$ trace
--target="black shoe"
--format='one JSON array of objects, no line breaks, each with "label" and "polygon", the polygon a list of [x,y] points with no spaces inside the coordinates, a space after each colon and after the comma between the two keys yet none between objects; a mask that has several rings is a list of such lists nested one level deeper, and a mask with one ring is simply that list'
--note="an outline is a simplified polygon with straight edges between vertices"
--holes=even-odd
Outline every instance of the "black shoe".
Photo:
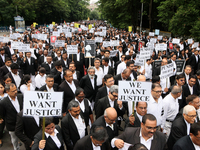
[{"label": "black shoe", "polygon": [[120,126],[118,126],[118,130],[123,131],[125,130]]}]

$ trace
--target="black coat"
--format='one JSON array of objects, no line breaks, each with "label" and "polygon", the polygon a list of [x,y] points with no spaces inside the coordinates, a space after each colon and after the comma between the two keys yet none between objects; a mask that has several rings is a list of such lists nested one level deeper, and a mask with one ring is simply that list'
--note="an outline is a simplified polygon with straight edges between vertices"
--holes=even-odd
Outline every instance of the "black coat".
[{"label": "black coat", "polygon": [[[2,58],[0,54],[0,67],[4,66],[5,64],[5,63]],[[5,53],[3,57],[5,58],[9,56],[7,54],[6,55]],[[5,60],[5,59],[4,58],[4,60]]]},{"label": "black coat", "polygon": [[[11,79],[13,84],[14,83],[16,86],[16,83],[11,73],[12,72],[7,73],[7,74]],[[23,75],[21,71],[18,71],[20,79],[21,78],[22,80],[23,76]]]},{"label": "black coat", "polygon": [[125,122],[125,127],[141,127],[141,123],[136,113],[134,113],[135,120],[133,126],[132,123],[131,125],[128,117]]},{"label": "black coat", "polygon": [[7,67],[6,66],[5,64],[4,66],[0,67],[0,77],[2,80],[4,76],[8,73],[9,73],[9,71]]},{"label": "black coat", "polygon": [[[80,138],[77,127],[76,126],[70,114],[71,113],[67,113],[65,117],[63,118],[61,122],[61,126],[63,134],[64,141],[67,148],[67,150],[73,150],[73,148],[76,143]],[[80,116],[83,120],[84,119],[81,113],[80,114],[79,118]],[[87,128],[85,128],[85,132],[87,136]]]},{"label": "black coat", "polygon": [[[73,92],[66,81],[64,81],[60,84],[59,88],[59,92],[60,91],[64,92],[63,107],[62,109],[63,113],[67,111],[67,107],[69,102],[73,99],[75,98],[75,96]],[[77,80],[73,80],[76,87],[76,88],[79,87],[79,82]]]},{"label": "black coat", "polygon": [[179,117],[173,121],[171,128],[171,131],[167,142],[168,148],[170,150],[172,150],[173,146],[176,142],[177,141],[184,136],[188,135],[187,134],[187,126],[183,117],[184,116],[181,116]]},{"label": "black coat", "polygon": [[[59,149],[53,140],[49,135],[48,139],[45,134],[46,145],[45,143],[45,148],[42,150],[64,150],[62,132],[60,127],[56,125],[56,129],[58,132],[56,135],[59,140],[61,144],[61,146]],[[35,135],[34,139],[34,143],[31,150],[39,150],[39,143],[42,139],[42,129]]]},{"label": "black coat", "polygon": [[188,134],[187,136],[185,136],[180,139],[174,144],[173,149],[174,150],[195,150],[194,144],[192,142],[190,137],[189,136]]},{"label": "black coat", "polygon": [[[95,113],[96,115],[96,119],[103,115],[106,108],[111,107],[109,101],[108,96],[106,96],[102,98],[98,101]],[[125,109],[124,107],[120,110],[116,100],[114,102],[114,107],[117,112],[118,116],[123,116],[124,112],[125,114]]]},{"label": "black coat", "polygon": [[54,77],[54,83],[58,83],[56,84],[60,85],[64,79],[64,71],[67,69],[63,68],[63,80],[61,77],[61,72],[57,71],[56,67],[55,69],[54,67],[52,70],[51,68],[50,75],[51,73]]},{"label": "black coat", "polygon": [[[109,66],[108,65],[109,69],[108,67],[108,73],[106,74],[110,74],[114,76],[115,72],[113,68]],[[104,72],[104,66],[102,64],[101,66]]]},{"label": "black coat", "polygon": [[90,102],[94,101],[96,96],[97,88],[97,80],[96,82],[97,78],[97,75],[94,76],[94,89],[90,80],[90,79],[89,75],[85,75],[80,81],[80,87],[84,89],[84,93],[86,98],[90,100]]},{"label": "black coat", "polygon": [[107,89],[106,85],[98,89],[95,100],[95,107],[96,109],[96,105],[98,104],[99,99],[100,99],[108,95],[110,93],[107,93]]},{"label": "black coat", "polygon": [[25,144],[26,149],[31,149],[30,146],[34,140],[34,137],[39,131],[41,127],[39,122],[39,127],[37,124],[34,118],[32,117],[25,117],[21,116],[23,115],[23,109],[21,112],[17,114],[17,120],[15,129],[15,133],[18,138]]},{"label": "black coat", "polygon": [[[0,102],[0,114],[1,118],[4,118],[5,124],[8,131],[15,131],[16,120],[17,118],[17,113],[18,113],[13,105],[10,100],[8,96],[6,97],[1,101]],[[18,96],[17,94],[17,99],[19,103],[20,108],[20,112],[22,110],[23,106],[23,95],[19,94]]]},{"label": "black coat", "polygon": [[67,65],[65,65],[65,63],[63,59],[61,59],[62,67],[65,67],[67,70],[69,67],[69,65],[71,61],[70,59],[67,59]]},{"label": "black coat", "polygon": [[[121,81],[122,79],[121,74],[117,74],[119,75],[114,76],[114,80],[115,80],[114,84],[117,85],[118,85],[118,81]],[[131,77],[129,77],[125,80],[127,81],[131,81]]]},{"label": "black coat", "polygon": [[51,69],[52,69],[55,67],[54,63],[51,64],[51,68],[50,67],[47,63],[48,62],[43,62],[41,65],[41,67],[44,67],[46,71],[47,76],[49,74],[50,74]]},{"label": "black coat", "polygon": [[[38,91],[47,91],[46,84],[42,86]],[[54,83],[53,87],[54,91],[58,91],[58,84]]]},{"label": "black coat", "polygon": [[[84,137],[76,142],[76,143],[73,150],[93,150],[92,142],[90,136],[91,135],[88,135]],[[109,142],[107,141],[105,142],[104,142],[100,148],[102,149],[100,150],[110,150]]]},{"label": "black coat", "polygon": [[28,74],[31,75],[29,74],[35,75],[35,73],[37,70],[37,64],[35,58],[31,57],[30,59],[30,61],[31,59],[30,64],[29,64],[27,57],[25,63],[23,60],[21,63],[21,69],[22,69],[24,74]]}]

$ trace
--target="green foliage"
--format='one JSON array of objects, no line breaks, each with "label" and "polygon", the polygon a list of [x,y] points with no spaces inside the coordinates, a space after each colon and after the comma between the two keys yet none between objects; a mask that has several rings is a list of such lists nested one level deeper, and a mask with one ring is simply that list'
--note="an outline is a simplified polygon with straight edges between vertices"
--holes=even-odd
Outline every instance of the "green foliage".
[{"label": "green foliage", "polygon": [[0,18],[1,24],[6,25],[14,25],[14,18],[16,15],[16,5],[17,7],[17,14],[20,16],[24,17],[26,24],[32,24],[32,22],[36,22],[40,24],[46,23],[50,23],[53,21],[60,23],[60,22],[65,20],[67,22],[71,21],[75,21],[87,19],[88,15],[89,17],[90,10],[87,8],[88,2],[87,0],[35,0],[0,0]]},{"label": "green foliage", "polygon": [[99,16],[99,12],[96,10],[94,10],[90,12],[90,17],[89,15],[90,20],[97,19],[97,21],[100,17]]}]

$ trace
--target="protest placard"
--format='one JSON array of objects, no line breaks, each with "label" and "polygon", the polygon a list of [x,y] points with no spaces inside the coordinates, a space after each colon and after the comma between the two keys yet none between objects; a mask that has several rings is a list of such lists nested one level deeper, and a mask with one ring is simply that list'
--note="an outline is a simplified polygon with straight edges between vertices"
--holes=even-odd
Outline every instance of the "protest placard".
[{"label": "protest placard", "polygon": [[173,45],[174,44],[179,44],[180,43],[180,39],[174,38],[172,40]]},{"label": "protest placard", "polygon": [[53,31],[52,35],[54,36],[58,36],[56,37],[60,36],[59,32],[57,31]]},{"label": "protest placard", "polygon": [[161,70],[160,79],[163,79],[168,77],[173,76],[174,72],[174,65],[175,64],[171,63],[163,66],[161,66]]},{"label": "protest placard", "polygon": [[[103,42],[103,38],[101,37],[95,37],[95,43],[99,43]],[[96,32],[95,31],[95,33],[96,33]]]},{"label": "protest placard", "polygon": [[159,35],[160,31],[159,29],[155,29],[155,35]]},{"label": "protest placard", "polygon": [[128,26],[128,31],[131,32],[132,32],[132,26]]},{"label": "protest placard", "polygon": [[150,43],[156,43],[157,41],[157,39],[155,38],[151,38],[150,41]]},{"label": "protest placard", "polygon": [[144,59],[142,60],[150,59],[150,51],[147,51],[144,50],[140,51],[139,59]]},{"label": "protest placard", "polygon": [[78,52],[78,45],[67,45],[67,53],[70,54],[77,54]]},{"label": "protest placard", "polygon": [[163,36],[158,36],[158,40],[162,40]]},{"label": "protest placard", "polygon": [[148,101],[150,100],[151,90],[151,84],[152,84],[151,82],[147,82],[133,81],[134,82],[130,81],[119,81],[118,98],[118,100],[125,101]]},{"label": "protest placard", "polygon": [[135,65],[138,66],[144,66],[145,60],[144,59],[140,59],[140,56],[138,55],[136,55]]},{"label": "protest placard", "polygon": [[155,60],[153,63],[153,67],[154,69],[160,66],[161,66],[161,62],[163,61],[160,60]]},{"label": "protest placard", "polygon": [[55,43],[55,47],[64,47],[65,43],[65,41],[63,40],[56,40]]},{"label": "protest placard", "polygon": [[167,50],[167,44],[159,44],[161,43],[157,44],[156,45],[155,49],[160,51]]},{"label": "protest placard", "polygon": [[118,51],[119,50],[112,50],[114,51],[110,51],[110,57],[115,57]]},{"label": "protest placard", "polygon": [[67,32],[65,35],[65,37],[70,37],[71,39],[72,35],[72,32]]},{"label": "protest placard", "polygon": [[199,46],[199,42],[194,42],[194,45],[193,43],[192,48],[197,48]]},{"label": "protest placard", "polygon": [[177,68],[176,73],[177,75],[181,74],[181,72],[182,74],[185,66],[185,59],[180,59],[182,60],[175,60],[176,66],[176,70]]},{"label": "protest placard", "polygon": [[11,48],[14,49],[18,49],[18,47],[21,42],[12,41],[11,44]]},{"label": "protest placard", "polygon": [[30,44],[27,44],[19,43],[18,48],[18,52],[30,52]]},{"label": "protest placard", "polygon": [[149,36],[154,36],[154,32],[149,32]]},{"label": "protest placard", "polygon": [[85,58],[90,58],[94,56],[95,56],[96,53],[95,48],[95,40],[86,40],[85,43]]},{"label": "protest placard", "polygon": [[188,39],[188,44],[192,44],[193,43],[193,39]]},{"label": "protest placard", "polygon": [[35,116],[44,117],[57,116],[61,116],[62,114],[62,106],[63,96],[63,92],[50,92],[32,91],[26,91],[24,94],[23,112],[23,116]]},{"label": "protest placard", "polygon": [[4,37],[2,36],[0,36],[0,42],[3,42],[4,41]]},{"label": "protest placard", "polygon": [[110,40],[110,46],[119,46],[119,40]]},{"label": "protest placard", "polygon": [[111,46],[110,43],[110,41],[103,41],[103,47],[107,47]]}]

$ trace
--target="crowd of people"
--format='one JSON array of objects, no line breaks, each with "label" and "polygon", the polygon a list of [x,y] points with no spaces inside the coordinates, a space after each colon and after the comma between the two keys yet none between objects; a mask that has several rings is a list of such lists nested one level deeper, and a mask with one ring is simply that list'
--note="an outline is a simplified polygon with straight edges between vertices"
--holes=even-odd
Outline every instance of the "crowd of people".
[{"label": "crowd of people", "polygon": [[[118,149],[137,150],[196,150],[200,149],[199,97],[200,91],[200,45],[194,46],[194,41],[188,44],[188,39],[180,39],[180,43],[173,44],[173,48],[169,48],[172,38],[163,36],[160,40],[157,35],[151,37],[145,33],[134,33],[112,27],[102,21],[96,21],[83,21],[77,22],[78,26],[73,23],[51,25],[51,30],[47,26],[40,27],[36,26],[25,32],[15,39],[10,38],[8,42],[0,42],[0,148],[3,144],[3,135],[5,128],[9,131],[14,150],[20,150],[20,141],[24,143],[26,150],[105,150],[114,150]],[[23,98],[25,91],[39,91],[54,92],[61,91],[64,93],[62,103],[62,116],[58,117],[49,117],[45,119],[45,124],[42,124],[42,119],[35,115],[28,117],[23,116]],[[131,101],[122,101],[118,99],[119,81],[130,81],[151,82],[152,84],[149,101],[139,101],[135,102],[135,107]],[[102,37],[103,41],[95,43],[95,56],[85,57],[85,42],[89,40],[95,40],[96,37]],[[144,65],[140,66],[135,64],[137,57],[143,49],[150,46],[151,45],[151,55],[149,59],[144,60]],[[164,79],[160,77],[161,71],[161,67],[171,63],[173,64],[173,75]],[[21,42],[26,44],[30,44],[31,51],[25,52],[12,48],[12,42]],[[58,40],[65,40],[65,46],[56,47],[51,41],[50,36],[55,31],[59,32]],[[68,54],[67,45],[78,45],[77,54]],[[182,72],[177,71],[176,59],[185,61]],[[118,40],[118,46],[105,46],[102,42],[111,40]],[[153,48],[160,43],[167,44],[166,50],[161,50]],[[37,39],[33,34],[47,34],[47,40]],[[45,128],[45,139],[42,138],[42,127]],[[61,31],[62,28],[66,29],[71,35]],[[161,64],[156,66],[155,62],[160,60]],[[157,39],[152,45],[151,39]],[[125,127],[121,124],[125,121]]]}]

